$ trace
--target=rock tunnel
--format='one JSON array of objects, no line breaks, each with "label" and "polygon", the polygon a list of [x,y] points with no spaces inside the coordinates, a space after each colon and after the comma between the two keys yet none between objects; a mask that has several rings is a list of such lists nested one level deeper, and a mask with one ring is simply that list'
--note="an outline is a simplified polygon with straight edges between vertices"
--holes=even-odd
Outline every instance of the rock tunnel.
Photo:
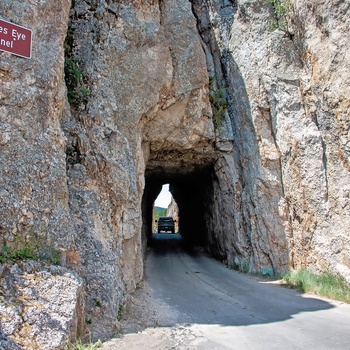
[{"label": "rock tunnel", "polygon": [[179,231],[183,238],[185,244],[191,246],[205,246],[208,240],[208,230],[205,219],[211,207],[211,199],[213,171],[213,164],[205,164],[207,165],[196,166],[188,172],[174,171],[167,171],[165,168],[156,170],[152,169],[147,170],[145,188],[142,202],[143,222],[143,236],[145,245],[153,233],[153,228],[152,215],[154,202],[161,190],[163,184],[170,183],[170,191],[179,208]]},{"label": "rock tunnel", "polygon": [[[309,48],[303,57],[295,42],[281,32],[273,32],[266,27],[273,15],[271,5],[258,1],[211,1],[189,0],[107,1],[64,0],[48,2],[31,2],[22,6],[17,2],[1,2],[2,14],[34,29],[36,39],[31,62],[2,54],[2,122],[0,126],[1,166],[1,213],[0,242],[13,241],[19,232],[25,237],[33,235],[33,230],[47,233],[43,239],[53,242],[64,252],[66,267],[78,272],[86,282],[86,308],[88,317],[105,332],[101,319],[115,319],[126,292],[135,288],[143,276],[143,255],[152,231],[152,207],[162,185],[167,182],[180,211],[180,233],[189,244],[202,246],[213,256],[230,265],[260,273],[280,273],[292,267],[309,267],[350,276],[348,223],[350,214],[349,195],[350,191],[347,131],[349,86],[338,68],[348,66],[348,46],[336,47],[331,41],[348,31],[342,14],[330,31],[309,24],[300,40],[301,48]],[[318,24],[317,18],[327,18],[328,2],[318,8],[319,15],[301,1],[296,6]],[[324,47],[319,44],[325,33],[330,36]],[[79,73],[72,84],[69,70]],[[217,111],[226,110],[218,124]]]}]

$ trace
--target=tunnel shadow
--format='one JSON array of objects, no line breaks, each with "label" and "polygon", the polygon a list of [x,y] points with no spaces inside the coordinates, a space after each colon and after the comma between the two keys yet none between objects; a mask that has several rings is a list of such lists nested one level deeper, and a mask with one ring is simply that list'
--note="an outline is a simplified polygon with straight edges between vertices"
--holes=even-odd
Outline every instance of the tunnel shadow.
[{"label": "tunnel shadow", "polygon": [[[154,314],[160,313],[164,315],[164,305],[168,305],[168,314],[158,326],[169,327],[194,324],[201,325],[217,325],[225,327],[233,326],[237,327],[268,324],[282,322],[293,319],[300,314],[318,312],[335,308],[330,302],[310,296],[306,297],[296,290],[286,288],[259,277],[246,275],[230,269],[193,246],[189,248],[183,245],[181,234],[170,238],[165,235],[154,235],[150,241],[150,250],[146,260],[146,269],[147,283],[150,287],[153,300],[152,305],[161,305],[160,309],[155,307]],[[307,316],[308,323],[313,319]]]},{"label": "tunnel shadow", "polygon": [[149,250],[151,250],[153,255],[157,257],[179,253],[185,253],[191,256],[195,257],[203,252],[203,247],[193,244],[193,242],[185,240],[180,233],[172,234],[159,233],[155,233],[148,239],[148,244]]},{"label": "tunnel shadow", "polygon": [[156,256],[165,255],[169,253],[173,253],[177,252],[182,251],[184,242],[182,237],[180,233],[174,234],[169,234],[155,233],[148,239],[148,247],[153,251]]},{"label": "tunnel shadow", "polygon": [[[208,233],[205,221],[205,214],[208,209],[206,198],[211,190],[213,165],[209,164],[201,167],[197,167],[195,171],[183,174],[169,173],[165,170],[160,174],[150,171],[146,172],[146,182],[142,202],[143,226],[142,233],[144,252],[148,246],[156,251],[165,253],[174,250],[183,250],[189,253],[193,252],[206,246]],[[179,209],[179,234],[161,233],[154,233],[153,212],[153,208],[154,202],[161,190],[163,184],[170,183],[169,189]]]}]

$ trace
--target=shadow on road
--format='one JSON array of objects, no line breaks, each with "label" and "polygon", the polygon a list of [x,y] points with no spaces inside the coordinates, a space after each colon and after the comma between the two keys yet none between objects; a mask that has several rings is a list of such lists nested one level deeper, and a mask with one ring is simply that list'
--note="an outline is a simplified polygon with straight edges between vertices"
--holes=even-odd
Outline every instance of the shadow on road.
[{"label": "shadow on road", "polygon": [[181,323],[214,324],[233,326],[243,326],[283,321],[293,318],[296,314],[330,309],[335,307],[328,302],[317,298],[302,296],[299,292],[276,285],[256,277],[246,275],[229,269],[221,263],[207,256],[199,250],[192,247],[183,241],[180,234],[154,234],[149,243],[149,251],[146,262],[146,270],[147,282],[153,290],[156,298],[169,305],[178,314],[176,322],[165,324],[169,326]]},{"label": "shadow on road", "polygon": [[181,252],[185,252],[191,255],[195,255],[199,252],[202,252],[202,248],[196,247],[191,244],[191,242],[184,240],[180,233],[171,234],[169,233],[154,233],[148,241],[148,246],[152,249],[153,254],[158,255],[165,255],[169,253]]},{"label": "shadow on road", "polygon": [[135,310],[125,322],[123,329],[125,337],[107,342],[103,348],[107,350],[170,349],[225,350],[239,349],[250,350],[282,349],[287,350],[303,349],[338,350],[349,349],[350,341],[349,325],[350,321],[350,305],[339,305],[312,297],[306,297],[293,290],[266,283],[267,281],[239,273],[208,257],[199,249],[186,245],[179,234],[154,234],[149,243],[149,247],[145,263],[145,283],[143,289],[138,290],[138,297]]}]

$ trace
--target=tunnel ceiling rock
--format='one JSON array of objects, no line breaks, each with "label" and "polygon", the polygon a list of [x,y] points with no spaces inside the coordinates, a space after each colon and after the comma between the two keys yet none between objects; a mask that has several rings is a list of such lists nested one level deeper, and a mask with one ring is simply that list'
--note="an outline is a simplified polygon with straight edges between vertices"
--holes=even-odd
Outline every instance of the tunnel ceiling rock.
[{"label": "tunnel ceiling rock", "polygon": [[214,146],[215,134],[208,88],[209,82],[205,56],[196,25],[196,21],[191,10],[191,4],[187,1],[161,1],[160,6],[160,21],[165,40],[162,44],[168,54],[168,62],[157,61],[158,65],[165,64],[168,80],[159,91],[159,100],[148,112],[143,115],[140,121],[144,147],[148,149],[145,153],[147,160],[147,169],[162,168],[166,168],[171,172],[175,172],[179,169],[183,169],[183,164],[202,163],[211,162],[216,150]]}]

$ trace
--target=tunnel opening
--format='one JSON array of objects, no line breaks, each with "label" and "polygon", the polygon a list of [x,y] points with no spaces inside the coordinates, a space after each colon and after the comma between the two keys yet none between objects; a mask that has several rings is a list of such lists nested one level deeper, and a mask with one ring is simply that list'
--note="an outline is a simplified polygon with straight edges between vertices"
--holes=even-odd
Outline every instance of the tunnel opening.
[{"label": "tunnel opening", "polygon": [[152,222],[154,223],[153,232],[159,234],[163,232],[169,233],[178,233],[178,207],[169,189],[169,184],[162,184],[162,188],[154,203],[153,210],[153,218]]},{"label": "tunnel opening", "polygon": [[[154,203],[164,184],[169,184],[169,190],[175,201],[178,207],[178,234],[180,235],[183,247],[190,248],[205,248],[208,242],[208,229],[206,223],[206,218],[210,210],[212,197],[213,164],[204,166],[196,167],[189,172],[174,171],[170,173],[163,169],[155,171],[151,169],[146,171],[145,182],[145,187],[142,202],[143,224],[143,243],[145,252],[147,246],[151,242],[154,235],[154,216],[153,209]],[[178,240],[179,236],[173,236],[173,239]],[[165,240],[169,241],[170,237]]]}]

